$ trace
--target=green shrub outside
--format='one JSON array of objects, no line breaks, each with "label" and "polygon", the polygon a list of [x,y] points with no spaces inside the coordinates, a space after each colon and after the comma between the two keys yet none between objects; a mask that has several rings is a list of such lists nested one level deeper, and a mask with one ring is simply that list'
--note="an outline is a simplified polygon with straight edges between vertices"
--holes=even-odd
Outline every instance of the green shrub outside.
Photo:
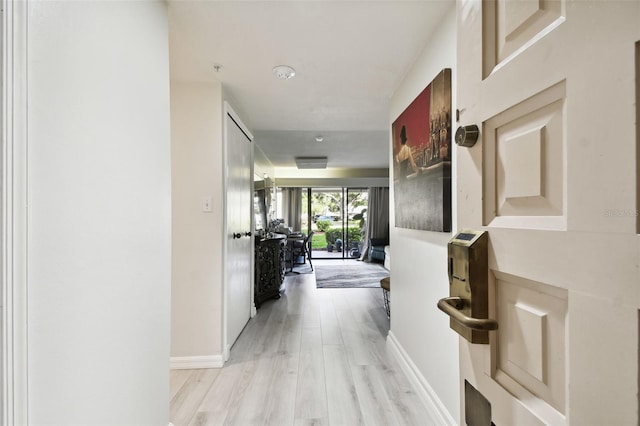
[{"label": "green shrub outside", "polygon": [[331,228],[332,222],[328,220],[319,220],[316,222],[316,226],[319,231],[324,232],[325,232]]},{"label": "green shrub outside", "polygon": [[348,238],[348,242],[357,242],[361,241],[362,238],[361,233],[359,228],[348,228],[348,234],[347,232]]},{"label": "green shrub outside", "polygon": [[329,229],[325,231],[325,237],[328,244],[335,244],[335,241],[342,236],[342,230],[338,228],[332,228],[334,229]]},{"label": "green shrub outside", "polygon": [[[335,244],[335,242],[338,238],[342,239],[342,228],[331,228],[333,229],[328,229],[325,233],[326,242],[329,244]],[[347,238],[348,242],[357,242],[361,240],[361,236],[360,229],[356,228],[348,228],[347,233]]]}]

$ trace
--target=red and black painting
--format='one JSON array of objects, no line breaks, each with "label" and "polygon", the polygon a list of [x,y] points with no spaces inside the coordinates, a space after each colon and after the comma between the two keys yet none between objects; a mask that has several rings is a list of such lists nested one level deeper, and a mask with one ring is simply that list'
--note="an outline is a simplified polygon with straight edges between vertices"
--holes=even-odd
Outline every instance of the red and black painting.
[{"label": "red and black painting", "polygon": [[392,137],[395,215],[395,226],[402,228],[447,232],[451,231],[451,109],[451,69],[444,69],[436,77],[418,96],[392,124]]}]

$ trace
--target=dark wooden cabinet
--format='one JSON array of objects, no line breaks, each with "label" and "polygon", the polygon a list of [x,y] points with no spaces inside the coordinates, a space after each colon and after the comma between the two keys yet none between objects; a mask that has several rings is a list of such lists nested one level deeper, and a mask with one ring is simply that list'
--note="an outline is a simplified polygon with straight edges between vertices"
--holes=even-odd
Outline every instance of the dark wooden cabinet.
[{"label": "dark wooden cabinet", "polygon": [[285,272],[285,256],[286,238],[268,238],[266,239],[256,239],[255,254],[255,294],[254,299],[256,308],[259,308],[262,302],[269,299],[280,297],[280,289],[284,280]]}]

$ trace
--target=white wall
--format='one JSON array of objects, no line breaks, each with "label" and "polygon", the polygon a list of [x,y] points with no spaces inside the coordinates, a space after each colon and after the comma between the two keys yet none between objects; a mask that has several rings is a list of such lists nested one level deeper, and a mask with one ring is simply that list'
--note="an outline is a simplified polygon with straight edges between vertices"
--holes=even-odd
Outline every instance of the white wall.
[{"label": "white wall", "polygon": [[168,371],[170,318],[171,206],[168,40],[166,5],[161,2],[35,2],[29,2],[28,55],[28,201],[28,373],[29,423],[36,425],[117,425],[168,424]]},{"label": "white wall", "polygon": [[[193,366],[195,362],[202,362],[210,366],[222,362],[222,290],[223,268],[222,264],[224,208],[223,204],[222,137],[222,85],[217,82],[202,83],[172,81],[171,86],[171,99],[173,202],[172,319],[171,348],[172,366],[179,367],[177,361],[181,359],[183,366]],[[201,212],[202,196],[211,196],[213,200],[213,211],[209,213]]]},{"label": "white wall", "polygon": [[257,145],[254,145],[254,174],[258,176],[262,179],[265,173],[269,176],[269,178],[273,181],[275,174],[275,169],[271,162]]},{"label": "white wall", "polygon": [[[437,300],[448,295],[449,290],[447,270],[447,243],[453,234],[395,228],[393,187],[391,183],[390,235],[392,266],[391,272],[393,288],[391,331],[392,335],[418,369],[418,373],[430,385],[443,407],[456,422],[459,415],[458,335],[449,329],[449,318],[436,308]],[[456,28],[455,7],[451,8],[436,31],[430,38],[430,42],[391,99],[390,125],[443,68],[452,68],[452,111],[456,110]],[[454,228],[456,223],[456,182],[455,177],[456,151],[455,144],[452,150],[453,160],[452,202],[454,214],[453,220]]]}]

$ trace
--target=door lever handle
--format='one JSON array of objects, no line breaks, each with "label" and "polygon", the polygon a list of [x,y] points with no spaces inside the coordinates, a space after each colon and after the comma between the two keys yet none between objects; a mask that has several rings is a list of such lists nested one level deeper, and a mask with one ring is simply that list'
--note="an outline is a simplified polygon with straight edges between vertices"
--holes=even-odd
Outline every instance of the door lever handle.
[{"label": "door lever handle", "polygon": [[498,322],[493,319],[483,319],[470,317],[461,312],[464,305],[464,300],[460,297],[448,297],[439,300],[437,304],[438,308],[462,325],[468,328],[476,330],[494,330],[498,329]]},{"label": "door lever handle", "polygon": [[244,236],[249,237],[253,236],[252,235],[252,232],[246,232],[245,231]]},{"label": "door lever handle", "polygon": [[234,233],[232,234],[233,238],[234,239],[238,239],[242,237],[242,234],[240,233]]}]

